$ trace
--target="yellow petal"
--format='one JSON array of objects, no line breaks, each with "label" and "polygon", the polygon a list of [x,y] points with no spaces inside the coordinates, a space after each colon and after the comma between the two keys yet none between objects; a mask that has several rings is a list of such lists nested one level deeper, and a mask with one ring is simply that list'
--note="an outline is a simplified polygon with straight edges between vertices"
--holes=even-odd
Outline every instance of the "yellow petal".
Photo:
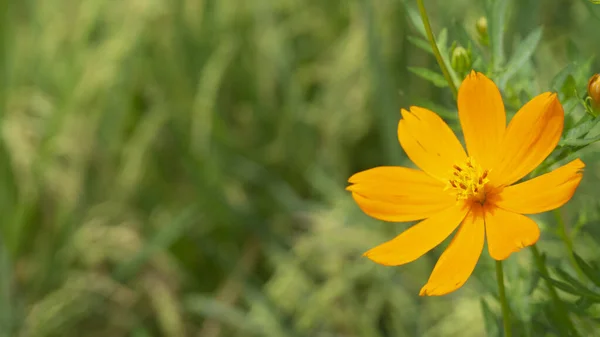
[{"label": "yellow petal", "polygon": [[486,234],[490,256],[496,260],[503,260],[509,257],[511,253],[519,251],[522,247],[530,246],[536,243],[540,235],[540,231],[536,223],[531,219],[523,215],[505,210],[492,205],[485,205],[485,220]]},{"label": "yellow petal", "polygon": [[497,159],[497,154],[500,148],[506,126],[506,116],[501,95],[496,85],[484,75],[473,71],[462,83],[459,89],[458,96],[458,111],[468,153],[481,165],[486,169],[492,168]]},{"label": "yellow petal", "polygon": [[502,191],[493,202],[499,207],[514,212],[525,214],[535,214],[551,210],[560,207],[570,200],[579,184],[582,178],[582,171],[585,165],[579,158],[569,163],[550,172],[522,183],[506,187]]},{"label": "yellow petal", "polygon": [[420,296],[435,296],[444,295],[454,291],[461,287],[467,280],[472,273],[476,265],[483,248],[484,242],[484,222],[483,213],[481,205],[475,203],[459,228],[457,233],[448,247],[441,256],[436,264],[427,284],[420,291]]},{"label": "yellow petal", "polygon": [[468,211],[464,204],[456,205],[430,217],[411,227],[393,239],[370,250],[363,254],[373,261],[382,265],[395,266],[405,264],[414,261],[432,249],[439,244],[450,235],[464,218]]},{"label": "yellow petal", "polygon": [[512,119],[506,131],[504,141],[500,150],[497,154],[502,159],[490,171],[490,181],[495,185],[507,186],[517,181],[529,173],[542,162],[555,148],[560,138],[563,129],[564,113],[556,94],[545,93],[535,97],[521,108]]},{"label": "yellow petal", "polygon": [[451,172],[452,166],[458,163],[463,163],[466,159],[466,155],[462,146],[452,130],[438,115],[431,111],[423,108],[415,107],[411,107],[410,111],[402,110],[402,118],[399,123],[398,128],[398,137],[401,145],[409,158],[421,169],[432,176],[445,181]]},{"label": "yellow petal", "polygon": [[452,206],[456,203],[456,199],[448,192],[444,190],[445,186],[438,180],[433,178],[422,171],[403,167],[378,167],[354,174],[348,181],[353,184],[346,189],[351,191],[354,199],[362,210],[367,214],[375,218],[386,221],[397,222],[413,221],[426,218]]}]

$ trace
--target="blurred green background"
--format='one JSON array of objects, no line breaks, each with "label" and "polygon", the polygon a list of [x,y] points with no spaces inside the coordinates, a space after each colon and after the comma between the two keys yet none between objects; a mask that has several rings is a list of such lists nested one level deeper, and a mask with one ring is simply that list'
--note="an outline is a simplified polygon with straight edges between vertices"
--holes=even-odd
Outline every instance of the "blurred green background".
[{"label": "blurred green background", "polygon": [[[418,297],[442,248],[411,264],[397,268],[380,267],[360,256],[365,250],[400,233],[408,225],[377,222],[361,212],[344,189],[351,173],[376,166],[408,163],[395,137],[400,108],[417,105],[433,108],[456,128],[456,108],[448,88],[437,87],[408,70],[410,66],[439,71],[432,55],[415,44],[420,37],[414,1],[388,0],[53,0],[0,0],[0,127],[0,336],[199,336],[331,337],[436,336],[481,336],[499,331],[500,318],[492,260],[485,250],[473,277],[459,291],[441,298]],[[509,0],[504,41],[508,60],[518,41],[538,27],[543,25],[541,40],[531,59],[505,88],[508,111],[514,111],[524,100],[552,88],[554,76],[570,64],[585,64],[574,78],[581,96],[588,77],[600,70],[597,59],[584,63],[600,51],[600,7],[583,0]],[[564,212],[568,225],[582,228],[574,241],[586,257],[600,253],[593,228],[599,222],[598,159],[593,149],[583,156],[588,166],[583,185]],[[425,1],[436,33],[447,27],[446,56],[453,41],[477,40],[475,21],[486,13],[482,1],[430,1]],[[513,255],[507,263],[507,285],[513,311],[527,324],[549,323],[535,314],[544,299],[544,289],[533,292],[530,252]],[[536,217],[544,231],[540,248],[561,264],[567,260],[549,215]]]}]

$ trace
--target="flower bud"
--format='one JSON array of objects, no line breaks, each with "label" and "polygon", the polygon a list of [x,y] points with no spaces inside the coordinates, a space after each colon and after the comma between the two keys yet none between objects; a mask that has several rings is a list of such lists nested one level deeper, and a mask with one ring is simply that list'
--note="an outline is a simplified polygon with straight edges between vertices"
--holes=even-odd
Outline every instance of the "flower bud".
[{"label": "flower bud", "polygon": [[591,100],[591,104],[594,109],[600,109],[600,74],[594,74],[590,79],[588,83],[588,87],[587,88],[588,94]]},{"label": "flower bud", "polygon": [[484,45],[488,45],[488,24],[487,19],[484,15],[477,20],[477,21],[475,26],[478,33],[481,41]]},{"label": "flower bud", "polygon": [[456,46],[458,47],[453,48],[451,56],[451,65],[453,69],[461,75],[467,73],[471,68],[471,54],[470,50],[467,50],[461,46]]}]

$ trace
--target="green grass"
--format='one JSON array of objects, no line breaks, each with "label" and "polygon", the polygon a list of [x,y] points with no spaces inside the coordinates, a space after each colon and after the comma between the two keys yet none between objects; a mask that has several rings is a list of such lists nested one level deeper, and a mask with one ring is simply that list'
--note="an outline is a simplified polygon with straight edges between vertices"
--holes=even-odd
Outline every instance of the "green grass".
[{"label": "green grass", "polygon": [[[480,336],[501,326],[491,259],[484,252],[474,276],[459,292],[439,299],[417,297],[442,249],[401,268],[382,268],[360,257],[365,250],[398,234],[407,225],[382,223],[363,215],[344,188],[351,173],[379,165],[408,164],[395,136],[400,108],[418,104],[435,108],[454,127],[458,126],[455,105],[447,88],[437,88],[409,71],[409,66],[437,70],[434,57],[409,41],[418,36],[413,1],[227,0],[16,1],[0,0],[0,315],[0,336],[204,336],[332,336]],[[541,42],[530,58],[515,60],[524,68],[506,83],[509,112],[535,94],[552,89],[552,80],[567,64],[599,55],[600,7],[577,1],[526,1],[509,1],[503,45],[496,40],[493,51],[507,56],[493,61],[495,74],[527,35],[543,24]],[[542,313],[547,309],[544,288],[527,297],[529,282],[535,273],[528,251],[510,258],[506,266],[508,293],[523,336],[557,336]],[[598,157],[588,150],[585,184],[564,211],[570,229],[582,220],[582,229],[573,244],[588,259],[598,253],[598,202]],[[484,6],[472,1],[426,1],[436,34],[448,27],[446,52],[454,39],[465,44],[477,18],[486,13]],[[554,267],[570,264],[550,216],[539,217],[544,230],[541,247]],[[585,80],[600,68],[596,59],[576,77],[576,88],[583,94]],[[594,331],[595,324],[587,315],[577,323],[583,331]]]}]

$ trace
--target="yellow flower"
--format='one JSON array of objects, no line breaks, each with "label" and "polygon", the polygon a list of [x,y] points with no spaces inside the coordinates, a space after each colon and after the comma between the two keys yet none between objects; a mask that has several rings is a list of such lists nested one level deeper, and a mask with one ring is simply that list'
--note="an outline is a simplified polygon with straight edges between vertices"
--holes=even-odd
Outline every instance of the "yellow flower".
[{"label": "yellow flower", "polygon": [[486,237],[490,256],[496,260],[504,260],[512,253],[535,243],[541,235],[537,224],[524,214],[535,214],[561,207],[571,198],[581,180],[584,163],[577,159],[551,172],[525,182],[516,183],[544,161],[557,145],[563,129],[564,113],[556,94],[546,93],[539,95],[523,106],[506,127],[506,116],[501,95],[495,84],[481,73],[471,72],[461,85],[458,95],[458,113],[465,140],[467,153],[447,124],[434,112],[418,107],[411,107],[410,111],[402,110],[402,117],[398,126],[398,139],[407,155],[420,170],[403,167],[378,167],[355,174],[349,180],[353,198],[365,213],[380,220],[396,222],[422,220],[393,239],[366,252],[365,256],[382,265],[397,266],[414,261],[441,243],[458,228],[451,242],[439,259],[427,283],[420,291],[420,295],[444,295],[461,287],[472,273],[482,251]]}]

